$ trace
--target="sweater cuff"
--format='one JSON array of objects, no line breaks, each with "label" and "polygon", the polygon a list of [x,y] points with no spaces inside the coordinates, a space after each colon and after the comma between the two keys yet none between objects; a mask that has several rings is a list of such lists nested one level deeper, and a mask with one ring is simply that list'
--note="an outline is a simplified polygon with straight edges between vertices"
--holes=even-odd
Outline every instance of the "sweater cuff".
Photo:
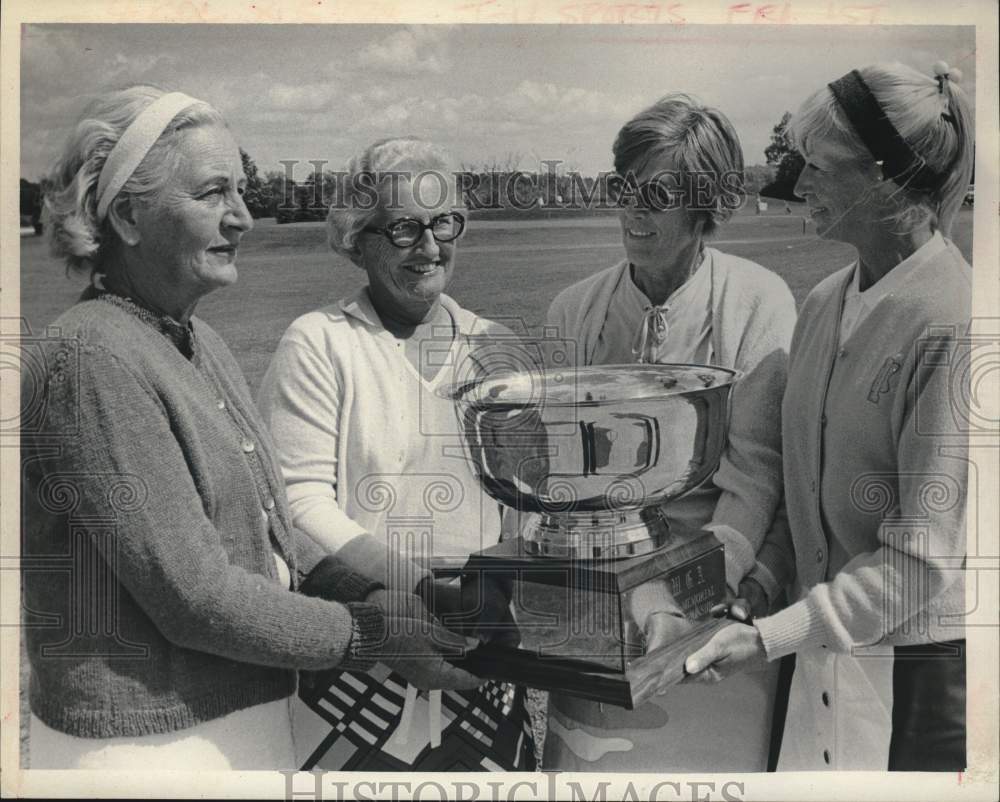
[{"label": "sweater cuff", "polygon": [[739,583],[755,565],[755,551],[747,538],[728,524],[709,524],[702,528],[713,533],[724,546],[724,553],[726,576],[726,583],[734,593],[738,592]]},{"label": "sweater cuff", "polygon": [[826,647],[827,635],[821,618],[806,600],[802,600],[772,615],[757,619],[753,622],[760,634],[768,660],[775,660],[795,652],[811,649]]},{"label": "sweater cuff", "polygon": [[383,583],[354,571],[335,555],[328,555],[322,559],[306,577],[299,587],[299,593],[310,596],[317,596],[327,600],[341,602],[362,601],[373,591],[384,587]]},{"label": "sweater cuff", "polygon": [[340,667],[346,670],[359,671],[369,671],[378,660],[379,650],[386,641],[387,627],[384,615],[378,605],[364,602],[349,602],[347,606],[352,616],[352,635]]}]

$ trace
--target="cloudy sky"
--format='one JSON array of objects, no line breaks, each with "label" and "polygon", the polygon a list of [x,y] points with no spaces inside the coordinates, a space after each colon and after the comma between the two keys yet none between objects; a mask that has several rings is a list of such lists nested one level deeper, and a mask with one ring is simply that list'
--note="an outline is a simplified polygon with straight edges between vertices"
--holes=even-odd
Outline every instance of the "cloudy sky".
[{"label": "cloudy sky", "polygon": [[930,73],[931,64],[940,58],[964,70],[963,88],[974,93],[974,32],[968,27],[643,26],[369,25],[100,25],[25,25],[22,35],[21,117],[21,175],[35,181],[48,169],[88,97],[104,89],[143,81],[203,98],[223,111],[243,146],[263,171],[281,169],[279,159],[300,159],[304,178],[308,160],[328,160],[330,169],[340,169],[348,157],[379,137],[416,134],[444,144],[465,166],[517,162],[521,169],[536,170],[541,159],[559,159],[568,168],[592,174],[610,167],[610,147],[617,130],[629,116],[668,91],[687,91],[722,109],[732,119],[741,137],[748,164],[761,163],[772,125],[813,90],[854,67],[877,61],[902,61]]}]

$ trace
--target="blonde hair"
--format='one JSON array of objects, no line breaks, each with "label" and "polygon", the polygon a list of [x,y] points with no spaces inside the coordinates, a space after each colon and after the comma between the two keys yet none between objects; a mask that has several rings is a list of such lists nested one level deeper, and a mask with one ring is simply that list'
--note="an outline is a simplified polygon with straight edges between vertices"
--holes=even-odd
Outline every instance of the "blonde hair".
[{"label": "blonde hair", "polygon": [[[332,250],[354,261],[358,256],[356,241],[358,235],[378,213],[380,205],[372,202],[368,192],[376,190],[392,175],[406,171],[416,174],[426,171],[440,171],[444,179],[448,181],[451,159],[443,149],[428,141],[411,136],[378,140],[348,162],[345,175],[337,177],[342,181],[341,189],[329,211],[327,219],[328,242]],[[453,192],[453,183],[449,185],[449,192]]]},{"label": "blonde hair", "polygon": [[[64,260],[69,270],[99,272],[109,246],[117,240],[109,220],[99,221],[97,215],[97,185],[105,161],[123,133],[145,108],[167,92],[154,86],[137,85],[100,96],[88,106],[70,134],[61,157],[49,177],[45,203],[49,216],[49,241],[52,255]],[[226,125],[220,113],[207,103],[198,103],[179,113],[171,122],[122,188],[119,194],[145,198],[154,197],[178,167],[177,132],[198,125],[217,124]]]},{"label": "blonde hair", "polygon": [[[893,63],[868,66],[859,71],[887,117],[912,150],[924,160],[927,166],[945,178],[942,185],[932,191],[920,191],[904,183],[892,197],[896,206],[889,216],[906,231],[928,223],[932,230],[940,229],[945,236],[949,234],[970,182],[974,164],[974,120],[967,98],[955,81],[946,75],[939,78],[931,77],[903,64]],[[872,159],[872,155],[861,141],[828,87],[823,87],[803,102],[788,128],[799,150],[808,151],[810,140],[838,137],[860,158]]]}]

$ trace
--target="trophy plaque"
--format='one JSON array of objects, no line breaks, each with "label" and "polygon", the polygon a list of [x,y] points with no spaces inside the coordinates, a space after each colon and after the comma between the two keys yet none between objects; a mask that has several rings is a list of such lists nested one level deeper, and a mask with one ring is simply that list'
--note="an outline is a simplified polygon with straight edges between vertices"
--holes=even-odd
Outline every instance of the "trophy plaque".
[{"label": "trophy plaque", "polygon": [[[446,389],[456,404],[469,459],[484,490],[518,520],[517,533],[471,556],[461,572],[463,588],[479,594],[484,575],[508,590],[521,645],[514,649],[484,643],[459,662],[482,676],[576,695],[631,708],[653,692],[665,676],[678,682],[683,676],[683,660],[722,625],[707,612],[726,597],[723,545],[710,533],[667,522],[663,508],[713,475],[726,441],[729,393],[738,373],[714,366],[632,364],[498,373]],[[475,610],[479,600],[470,598],[466,609]]]}]

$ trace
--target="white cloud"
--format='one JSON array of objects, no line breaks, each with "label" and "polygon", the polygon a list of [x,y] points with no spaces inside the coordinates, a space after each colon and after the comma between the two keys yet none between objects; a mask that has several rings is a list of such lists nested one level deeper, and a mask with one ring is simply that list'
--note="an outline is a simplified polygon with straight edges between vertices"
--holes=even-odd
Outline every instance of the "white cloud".
[{"label": "white cloud", "polygon": [[892,31],[849,29],[744,30],[738,36],[658,31],[655,39],[670,46],[628,46],[651,35],[622,26],[618,33],[579,26],[525,26],[513,32],[502,26],[331,25],[327,26],[26,25],[22,33],[22,163],[28,176],[37,176],[54,158],[69,128],[90,96],[107,88],[145,80],[203,98],[221,110],[263,170],[276,168],[278,158],[329,158],[334,166],[379,137],[411,133],[437,141],[471,162],[502,160],[507,152],[526,154],[525,158],[574,158],[586,171],[606,168],[615,132],[627,118],[669,90],[688,90],[729,115],[743,140],[748,162],[760,162],[771,126],[813,90],[849,68],[878,60],[902,60],[926,70],[938,57],[966,71],[965,89],[975,88],[974,38],[960,26],[918,30],[897,26]]},{"label": "white cloud", "polygon": [[612,94],[575,87],[561,87],[554,84],[524,79],[514,89],[496,99],[497,109],[524,122],[535,122],[540,125],[552,125],[568,119],[579,121],[583,119],[612,119],[625,118],[638,107],[638,99],[626,95]]},{"label": "white cloud", "polygon": [[346,97],[346,101],[355,108],[361,109],[376,103],[384,103],[389,101],[395,97],[395,94],[385,87],[381,85],[375,85],[363,92],[352,92]]},{"label": "white cloud", "polygon": [[429,90],[417,97],[404,85],[376,85],[366,92],[354,92],[346,97],[331,122],[338,131],[348,133],[362,146],[379,137],[413,134],[425,137],[451,147],[475,140],[491,154],[513,148],[525,152],[544,151],[546,158],[562,158],[572,143],[568,135],[604,138],[613,137],[613,131],[603,130],[629,117],[641,105],[636,98],[626,95],[617,95],[525,79],[510,90],[494,95],[471,93],[440,96]]},{"label": "white cloud", "polygon": [[384,128],[391,131],[407,123],[411,118],[412,105],[401,103],[395,103],[374,109],[372,113],[363,121],[365,125],[377,128]]},{"label": "white cloud", "polygon": [[295,112],[309,112],[326,110],[330,108],[336,96],[336,90],[333,84],[325,82],[323,83],[301,84],[272,83],[259,100],[265,110],[272,111]]},{"label": "white cloud", "polygon": [[81,74],[95,77],[94,90],[156,80],[175,59],[164,53],[127,54],[120,51],[110,52],[82,45],[83,37],[76,32],[48,26],[28,26],[22,40],[22,82],[30,93],[42,98],[60,94],[79,95]]},{"label": "white cloud", "polygon": [[54,26],[29,25],[25,28],[21,42],[22,129],[30,134],[23,138],[21,160],[28,173],[37,175],[50,169],[73,125],[91,98],[104,91],[143,82],[161,84],[175,59],[163,53],[148,53],[131,56],[121,51],[88,46],[84,34]]},{"label": "white cloud", "polygon": [[362,50],[357,59],[357,64],[363,67],[400,75],[430,74],[437,75],[443,74],[450,68],[450,60],[443,32],[424,26],[396,31],[384,39],[374,41]]}]

